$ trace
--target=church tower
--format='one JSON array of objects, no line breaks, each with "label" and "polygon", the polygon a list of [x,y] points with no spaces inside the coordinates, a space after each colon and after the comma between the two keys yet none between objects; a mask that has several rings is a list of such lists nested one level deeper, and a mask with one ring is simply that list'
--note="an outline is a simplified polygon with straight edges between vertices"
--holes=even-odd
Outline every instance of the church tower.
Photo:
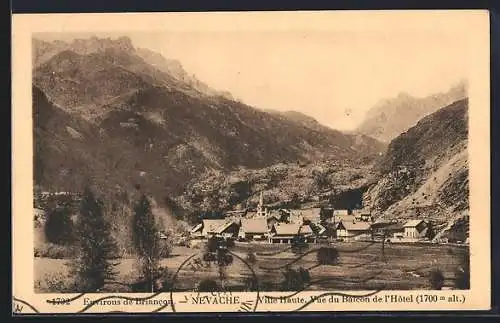
[{"label": "church tower", "polygon": [[257,217],[266,217],[267,215],[267,209],[264,208],[263,197],[263,192],[260,192],[259,202],[257,208]]}]

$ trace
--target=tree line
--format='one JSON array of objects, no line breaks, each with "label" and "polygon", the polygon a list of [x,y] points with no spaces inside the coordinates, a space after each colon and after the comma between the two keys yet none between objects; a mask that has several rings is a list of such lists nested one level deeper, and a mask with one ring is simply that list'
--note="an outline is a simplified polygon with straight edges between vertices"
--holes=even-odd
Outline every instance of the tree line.
[{"label": "tree line", "polygon": [[72,210],[65,205],[60,205],[53,208],[47,214],[44,229],[47,240],[52,243],[60,245],[69,245],[74,253],[72,261],[68,264],[70,277],[72,281],[70,291],[79,292],[97,292],[102,291],[106,284],[126,285],[135,292],[153,292],[162,288],[167,270],[160,266],[160,259],[169,253],[171,246],[168,241],[161,240],[161,230],[152,211],[151,203],[146,194],[142,193],[134,205],[131,221],[132,244],[134,248],[139,276],[137,280],[130,284],[118,281],[116,268],[119,264],[120,256],[116,241],[113,236],[111,222],[106,210],[103,199],[97,197],[88,185],[83,191],[77,219],[73,220],[71,216]]}]

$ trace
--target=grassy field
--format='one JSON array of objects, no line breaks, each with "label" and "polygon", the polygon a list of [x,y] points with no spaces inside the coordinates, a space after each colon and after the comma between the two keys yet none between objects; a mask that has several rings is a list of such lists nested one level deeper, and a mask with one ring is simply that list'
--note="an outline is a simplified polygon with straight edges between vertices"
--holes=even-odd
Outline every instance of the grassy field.
[{"label": "grassy field", "polygon": [[[459,267],[465,254],[468,258],[468,248],[463,246],[440,245],[402,244],[385,245],[384,254],[380,243],[358,242],[349,243],[343,242],[330,245],[339,251],[338,264],[317,266],[317,249],[324,246],[310,244],[305,254],[299,257],[290,251],[288,245],[254,244],[239,243],[231,250],[235,256],[231,265],[227,266],[224,271],[224,287],[235,291],[244,289],[245,282],[256,275],[260,290],[280,290],[285,267],[309,269],[310,281],[306,290],[364,290],[383,289],[402,290],[430,288],[429,274],[432,269],[440,269],[445,277],[445,288],[453,288],[454,271]],[[173,281],[173,289],[178,290],[193,290],[204,277],[220,281],[220,272],[218,266],[201,261],[203,249],[194,249],[183,247],[174,247],[171,257],[162,260],[161,264],[167,267]],[[57,292],[58,284],[46,284],[50,277],[63,277],[67,272],[66,262],[72,260],[40,258],[35,258],[35,291],[40,292]],[[121,259],[117,269],[119,273],[116,281],[131,282],[136,276],[136,261],[132,259]],[[256,261],[252,264],[246,260],[250,249],[256,256]],[[109,291],[128,291],[118,286],[108,286]],[[189,257],[190,261],[184,263]]]}]

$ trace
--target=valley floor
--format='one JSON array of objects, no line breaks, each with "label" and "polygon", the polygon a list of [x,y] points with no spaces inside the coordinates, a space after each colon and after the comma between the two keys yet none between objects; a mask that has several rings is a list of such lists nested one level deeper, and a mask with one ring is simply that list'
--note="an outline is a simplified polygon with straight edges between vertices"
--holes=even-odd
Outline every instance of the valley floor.
[{"label": "valley floor", "polygon": [[[359,242],[335,243],[334,247],[339,251],[339,263],[333,266],[317,265],[316,251],[321,245],[310,245],[308,250],[300,257],[290,251],[287,246],[281,245],[237,243],[232,251],[235,256],[232,264],[225,269],[224,287],[234,291],[243,291],[247,280],[256,276],[260,290],[274,291],[283,290],[281,283],[284,277],[283,272],[287,264],[296,269],[300,268],[309,269],[310,283],[305,286],[305,290],[367,290],[384,289],[397,290],[430,289],[429,274],[433,269],[440,269],[445,277],[444,288],[453,289],[455,272],[464,258],[469,256],[469,251],[467,246],[423,244],[386,244],[382,253],[382,243]],[[198,283],[205,278],[220,280],[217,266],[193,268],[192,263],[182,265],[192,255],[194,260],[203,254],[203,249],[193,249],[185,247],[175,247],[171,257],[161,260],[162,265],[167,267],[173,280],[174,290],[184,291],[195,289]],[[66,262],[71,260],[42,258],[36,257],[34,263],[36,292],[61,292],[55,283],[46,283],[55,277],[64,277],[67,273]],[[136,276],[136,259],[120,259],[117,281],[131,283]],[[111,292],[128,292],[121,286],[109,286],[105,290]],[[256,256],[256,262],[250,265],[246,260],[250,249]]]}]

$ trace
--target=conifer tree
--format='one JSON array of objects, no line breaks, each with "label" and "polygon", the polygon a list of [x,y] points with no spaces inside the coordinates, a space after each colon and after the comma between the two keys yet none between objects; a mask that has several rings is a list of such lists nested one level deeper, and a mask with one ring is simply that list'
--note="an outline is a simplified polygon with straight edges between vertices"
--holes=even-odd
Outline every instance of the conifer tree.
[{"label": "conifer tree", "polygon": [[144,278],[145,287],[148,291],[153,292],[155,291],[155,279],[160,276],[160,268],[159,264],[160,254],[160,242],[159,231],[153,213],[152,215],[151,204],[146,195],[144,193],[140,198],[134,209],[133,228],[134,243],[138,257],[140,268]]},{"label": "conifer tree", "polygon": [[114,268],[117,264],[112,261],[117,252],[117,248],[115,243],[111,236],[111,226],[105,217],[102,200],[96,199],[90,188],[86,187],[83,193],[80,209],[80,216],[76,226],[76,237],[79,254],[72,266],[72,272],[75,274],[77,289],[82,292],[95,292],[100,291],[108,280],[113,280],[116,275]]}]

